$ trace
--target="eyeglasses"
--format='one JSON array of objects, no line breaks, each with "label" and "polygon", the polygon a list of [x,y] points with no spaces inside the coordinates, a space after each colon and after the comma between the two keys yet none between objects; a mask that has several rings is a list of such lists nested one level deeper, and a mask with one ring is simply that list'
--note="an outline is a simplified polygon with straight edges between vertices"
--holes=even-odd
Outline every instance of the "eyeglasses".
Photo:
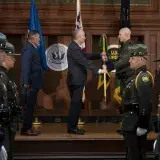
[{"label": "eyeglasses", "polygon": [[147,60],[147,58],[143,56],[142,57]]}]

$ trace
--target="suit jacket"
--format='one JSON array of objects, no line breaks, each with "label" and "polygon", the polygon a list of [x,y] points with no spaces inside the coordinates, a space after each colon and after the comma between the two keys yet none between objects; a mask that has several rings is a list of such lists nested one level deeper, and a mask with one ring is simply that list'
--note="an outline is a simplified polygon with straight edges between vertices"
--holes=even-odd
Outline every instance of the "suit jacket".
[{"label": "suit jacket", "polygon": [[21,86],[24,86],[24,84],[30,84],[32,88],[42,88],[43,84],[43,79],[41,63],[40,59],[40,55],[38,53],[36,48],[29,42],[27,42],[24,47],[22,51],[21,64]]},{"label": "suit jacket", "polygon": [[79,45],[74,41],[72,41],[69,46],[68,49],[67,53],[68,67],[67,84],[70,85],[83,85],[85,83],[87,76],[87,69],[91,70],[93,73],[98,74],[98,71],[99,69],[93,66],[88,60],[98,59],[100,58],[100,54],[84,54]]}]

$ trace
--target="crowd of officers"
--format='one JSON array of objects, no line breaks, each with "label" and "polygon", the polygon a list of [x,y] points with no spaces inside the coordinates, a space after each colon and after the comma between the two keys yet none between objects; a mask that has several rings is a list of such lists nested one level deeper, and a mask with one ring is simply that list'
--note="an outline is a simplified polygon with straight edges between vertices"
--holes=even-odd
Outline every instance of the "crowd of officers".
[{"label": "crowd of officers", "polygon": [[[124,137],[126,143],[128,154],[129,160],[145,160],[145,148],[147,139],[147,135],[151,128],[151,122],[152,100],[152,93],[154,82],[152,74],[148,71],[146,66],[147,62],[147,46],[143,44],[133,44],[131,41],[131,33],[130,29],[126,28],[122,28],[119,32],[119,38],[121,46],[118,51],[118,57],[117,61],[113,62],[114,66],[113,70],[116,69],[116,77],[120,82],[120,95],[122,99],[121,103],[123,116],[122,123],[122,133]],[[12,149],[12,145],[16,132],[18,129],[18,122],[19,116],[21,112],[20,102],[15,83],[12,81],[8,75],[9,70],[14,67],[15,60],[14,55],[14,46],[8,42],[6,36],[0,33],[0,97],[1,101],[0,108],[0,144],[1,150],[0,155],[1,159],[8,157],[9,160],[13,160]],[[80,130],[68,130],[72,134],[84,134],[84,131]],[[102,60],[106,60],[106,65],[112,60],[106,55],[102,54]],[[76,38],[79,33],[79,37],[83,34],[85,33],[80,30],[76,30]],[[71,47],[76,49],[78,40],[75,40]],[[99,73],[104,72],[103,68],[102,70],[94,69],[94,71]],[[73,60],[71,64],[76,64]],[[81,53],[76,53],[81,55]],[[2,150],[4,152],[1,154]],[[85,40],[83,35],[83,39]],[[87,64],[87,60],[85,63]],[[72,89],[73,91],[73,84]]]}]

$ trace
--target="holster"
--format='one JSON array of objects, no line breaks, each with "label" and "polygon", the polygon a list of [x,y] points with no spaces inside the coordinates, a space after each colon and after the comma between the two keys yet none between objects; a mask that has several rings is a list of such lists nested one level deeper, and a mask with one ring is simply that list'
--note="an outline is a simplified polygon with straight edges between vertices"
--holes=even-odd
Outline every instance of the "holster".
[{"label": "holster", "polygon": [[139,112],[139,104],[137,103],[132,103],[130,104],[124,104],[123,108],[124,106],[123,111],[125,113],[133,112],[136,113],[138,116]]}]

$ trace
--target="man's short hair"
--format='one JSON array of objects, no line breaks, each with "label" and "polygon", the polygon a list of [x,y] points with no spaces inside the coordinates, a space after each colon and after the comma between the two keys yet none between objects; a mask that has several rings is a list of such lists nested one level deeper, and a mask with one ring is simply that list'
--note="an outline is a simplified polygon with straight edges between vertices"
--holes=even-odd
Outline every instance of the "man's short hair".
[{"label": "man's short hair", "polygon": [[121,28],[120,31],[128,34],[131,35],[131,30],[127,27],[123,27],[125,28]]},{"label": "man's short hair", "polygon": [[77,38],[78,33],[83,29],[75,29],[72,34],[74,40],[78,39]]},{"label": "man's short hair", "polygon": [[30,30],[28,34],[28,39],[30,39],[36,35],[40,33],[36,30]]}]

